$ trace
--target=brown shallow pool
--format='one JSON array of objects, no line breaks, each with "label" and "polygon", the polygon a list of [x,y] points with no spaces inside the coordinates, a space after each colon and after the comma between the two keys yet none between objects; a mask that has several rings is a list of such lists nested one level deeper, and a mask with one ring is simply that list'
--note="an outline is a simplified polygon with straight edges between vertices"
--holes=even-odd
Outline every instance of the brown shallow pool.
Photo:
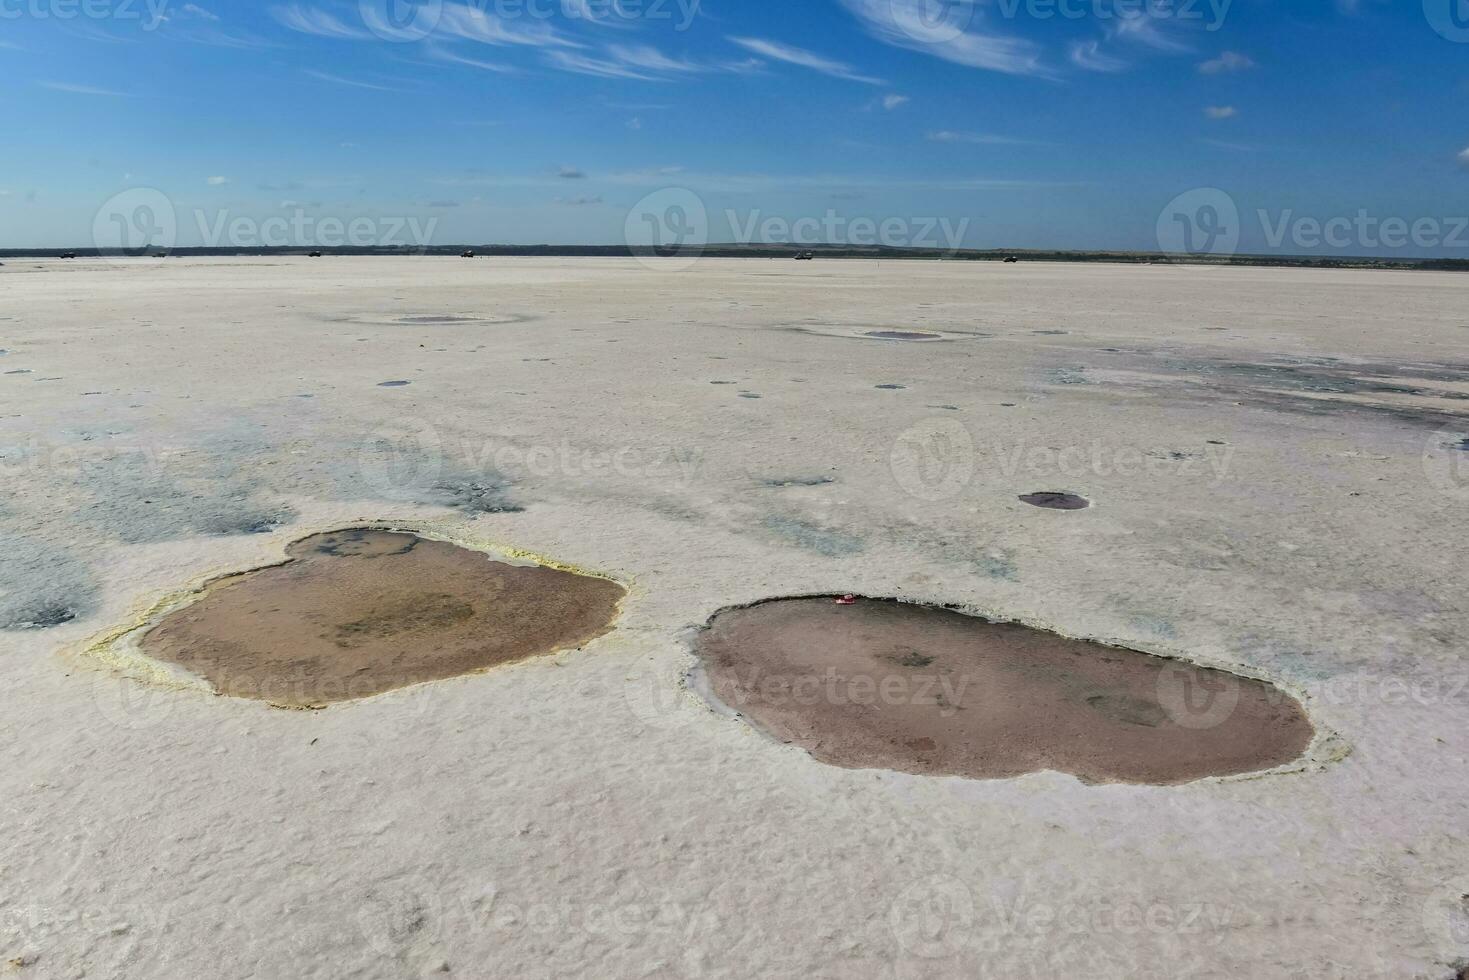
[{"label": "brown shallow pool", "polygon": [[226,578],[211,584],[199,600],[167,616],[141,639],[145,654],[180,666],[208,680],[219,693],[292,707],[316,707],[467,673],[581,645],[609,630],[625,590],[611,581],[538,566],[513,565],[492,560],[486,554],[400,532],[358,529],[311,536],[288,547],[289,563]]},{"label": "brown shallow pool", "polygon": [[1301,757],[1315,734],[1302,705],[1266,682],[1012,624],[999,624],[944,609],[872,599],[799,598],[778,600],[716,614],[695,643],[714,697],[771,735],[833,765],[985,779],[1013,777],[1046,769],[1069,773],[1089,782],[1168,784],[1269,769]]}]

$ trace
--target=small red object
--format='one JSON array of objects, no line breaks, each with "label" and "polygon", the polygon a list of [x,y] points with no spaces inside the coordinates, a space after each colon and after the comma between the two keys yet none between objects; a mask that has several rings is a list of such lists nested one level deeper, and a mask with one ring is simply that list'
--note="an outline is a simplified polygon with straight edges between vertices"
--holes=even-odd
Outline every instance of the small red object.
[{"label": "small red object", "polygon": [[839,605],[855,605],[857,601],[857,596],[849,594],[837,599],[836,602]]}]

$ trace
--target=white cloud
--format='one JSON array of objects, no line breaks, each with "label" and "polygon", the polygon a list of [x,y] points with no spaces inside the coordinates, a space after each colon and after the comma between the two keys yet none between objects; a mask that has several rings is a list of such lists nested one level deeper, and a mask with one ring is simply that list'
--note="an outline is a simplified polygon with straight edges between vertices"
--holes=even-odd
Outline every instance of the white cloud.
[{"label": "white cloud", "polygon": [[546,61],[550,66],[564,71],[598,77],[621,78],[648,81],[659,81],[664,80],[643,72],[637,71],[621,63],[587,56],[567,51],[558,50],[546,52]]},{"label": "white cloud", "polygon": [[216,187],[226,185],[230,183],[230,178],[223,176],[211,176],[207,178],[207,185]]},{"label": "white cloud", "polygon": [[1092,40],[1091,41],[1077,42],[1071,46],[1069,56],[1072,63],[1086,70],[1102,72],[1119,72],[1129,67],[1128,62],[1102,53],[1100,41]]},{"label": "white cloud", "polygon": [[1031,141],[999,135],[943,130],[926,133],[926,137],[930,142],[961,144],[990,145],[1033,145]]},{"label": "white cloud", "polygon": [[1052,74],[1041,64],[1039,49],[1029,41],[981,32],[976,26],[981,11],[973,4],[950,4],[946,8],[953,23],[933,23],[933,0],[841,0],[842,4],[863,23],[870,34],[890,45],[926,53],[938,58],[966,66],[1011,74],[1041,76]]},{"label": "white cloud", "polygon": [[601,57],[570,51],[551,51],[546,53],[546,61],[551,67],[570,72],[601,77],[625,78],[647,81],[668,81],[670,76],[710,72],[744,73],[762,65],[758,61],[731,63],[708,63],[668,55],[653,46],[645,44],[610,44]]},{"label": "white cloud", "polygon": [[63,82],[41,81],[37,85],[56,91],[74,94],[110,97],[126,97],[125,93],[96,87]]},{"label": "white cloud", "polygon": [[373,40],[375,35],[344,23],[328,12],[299,4],[271,7],[270,14],[283,26],[301,33],[342,40]]},{"label": "white cloud", "polygon": [[585,46],[564,36],[548,23],[526,19],[513,25],[479,7],[456,4],[444,4],[436,31],[463,39],[495,46],[520,46],[566,48],[581,48]]},{"label": "white cloud", "polygon": [[1259,152],[1259,147],[1236,142],[1205,138],[1198,141],[1205,145],[1224,150],[1241,153],[1254,153]]},{"label": "white cloud", "polygon": [[1205,108],[1204,112],[1210,118],[1216,120],[1222,120],[1236,117],[1239,113],[1237,108],[1233,106],[1210,106]]},{"label": "white cloud", "polygon": [[1467,148],[1458,154],[1457,159],[1459,163],[1469,169],[1469,148]]},{"label": "white cloud", "polygon": [[559,169],[557,176],[563,179],[580,180],[586,178],[586,173],[579,168],[568,166],[564,166]]},{"label": "white cloud", "polygon": [[1205,61],[1199,64],[1198,68],[1202,74],[1213,75],[1246,70],[1255,67],[1255,62],[1246,55],[1231,51],[1224,51],[1217,58]]},{"label": "white cloud", "polygon": [[834,77],[866,84],[883,85],[885,81],[859,74],[853,67],[806,50],[768,39],[734,36],[730,36],[730,41],[762,57],[807,68]]},{"label": "white cloud", "polygon": [[429,56],[437,60],[449,63],[467,66],[498,73],[516,73],[517,69],[509,65],[466,57],[437,46],[429,47]]},{"label": "white cloud", "polygon": [[352,79],[313,69],[306,69],[302,72],[310,77],[323,81],[344,86],[380,91],[395,91],[390,87]]},{"label": "white cloud", "polygon": [[216,22],[220,20],[219,16],[193,3],[185,3],[181,9],[182,13],[201,19]]},{"label": "white cloud", "polygon": [[1184,52],[1192,50],[1190,46],[1169,36],[1164,25],[1176,25],[1182,22],[1176,19],[1165,20],[1149,13],[1140,12],[1118,18],[1112,36],[1167,52]]},{"label": "white cloud", "polygon": [[632,67],[661,72],[698,72],[707,70],[707,67],[684,59],[671,58],[649,45],[626,46],[622,45],[610,45],[607,51],[621,63]]},{"label": "white cloud", "polygon": [[894,111],[912,100],[907,96],[896,94],[890,94],[883,97],[881,101],[882,108],[888,111]]}]

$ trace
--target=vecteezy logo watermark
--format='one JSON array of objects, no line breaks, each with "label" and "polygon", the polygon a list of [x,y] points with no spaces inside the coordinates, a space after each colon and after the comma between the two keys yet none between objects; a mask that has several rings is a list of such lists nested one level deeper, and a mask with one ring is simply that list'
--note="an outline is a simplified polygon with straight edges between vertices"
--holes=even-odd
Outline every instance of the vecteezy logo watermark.
[{"label": "vecteezy logo watermark", "polygon": [[98,727],[94,729],[105,742],[116,737],[115,728],[136,731],[151,728],[168,720],[179,697],[179,692],[137,678],[101,669],[93,670],[91,681],[91,691],[93,702],[99,713],[113,728]]},{"label": "vecteezy logo watermark", "polygon": [[889,909],[890,926],[901,949],[910,955],[925,959],[940,959],[955,956],[970,943],[976,924],[974,896],[969,888],[957,879],[946,876],[939,876],[912,884],[898,896]]},{"label": "vecteezy logo watermark", "polygon": [[1436,32],[1445,38],[1456,43],[1469,43],[1469,0],[1423,0],[1424,12],[1429,23]]},{"label": "vecteezy logo watermark", "polygon": [[[235,214],[228,209],[194,209],[191,216],[200,244],[212,248],[359,248],[388,247],[425,249],[431,244],[439,222],[439,217],[363,215],[349,216],[312,214],[299,207],[265,217]],[[180,245],[181,230],[179,215],[171,199],[156,188],[133,188],[114,195],[95,213],[92,231],[93,244],[106,256],[152,256]]]},{"label": "vecteezy logo watermark", "polygon": [[92,233],[93,242],[99,250],[132,252],[155,249],[167,250],[175,246],[178,240],[177,215],[172,201],[162,192],[153,188],[133,188],[116,194],[102,205],[94,217]]},{"label": "vecteezy logo watermark", "polygon": [[139,21],[143,31],[154,31],[167,20],[166,12],[172,0],[0,0],[0,21],[26,19],[68,21],[77,20]]},{"label": "vecteezy logo watermark", "polygon": [[1226,722],[1233,714],[1238,705],[1241,693],[1238,678],[1221,671],[1205,672],[1186,664],[1175,662],[1163,667],[1156,683],[1158,700],[1171,720],[1183,728],[1195,730],[1212,729]]},{"label": "vecteezy logo watermark", "polygon": [[922,501],[935,502],[955,498],[969,485],[974,475],[976,463],[975,445],[972,436],[964,425],[953,419],[938,419],[914,425],[899,435],[890,454],[890,469],[897,483],[905,492]]},{"label": "vecteezy logo watermark", "polygon": [[926,44],[941,44],[954,41],[966,32],[975,18],[975,0],[877,0],[887,4],[890,22],[901,32],[916,41]]},{"label": "vecteezy logo watermark", "polygon": [[395,957],[411,949],[425,949],[433,946],[443,930],[444,911],[442,894],[427,881],[411,874],[377,885],[357,907],[357,921],[361,934],[371,949],[383,957]]},{"label": "vecteezy logo watermark", "polygon": [[1240,215],[1234,199],[1222,190],[1215,188],[1200,188],[1179,195],[1164,208],[1157,222],[1157,240],[1162,252],[1176,254],[1230,256],[1237,252],[1241,238]]},{"label": "vecteezy logo watermark", "polygon": [[650,268],[676,271],[692,267],[701,255],[703,247],[709,244],[709,222],[707,209],[701,197],[686,188],[665,188],[645,196],[630,210],[625,221],[624,240],[640,263]]},{"label": "vecteezy logo watermark", "polygon": [[359,470],[365,485],[385,500],[409,500],[426,488],[432,488],[438,484],[443,469],[444,449],[436,429],[426,422],[410,423],[400,427],[383,428],[369,435],[358,451]]},{"label": "vecteezy logo watermark", "polygon": [[1429,482],[1436,490],[1460,501],[1469,500],[1469,433],[1440,430],[1429,437],[1425,445],[1422,460],[1423,471]]},{"label": "vecteezy logo watermark", "polygon": [[997,8],[1001,16],[1007,19],[1016,19],[1022,16],[1040,20],[1092,20],[1101,22],[1164,21],[1203,24],[1206,30],[1213,32],[1222,29],[1234,0],[999,0]]},{"label": "vecteezy logo watermark", "polygon": [[1458,958],[1469,954],[1469,877],[1462,877],[1451,884],[1438,890],[1425,902],[1423,912],[1423,924],[1430,939],[1437,944],[1449,955]]},{"label": "vecteezy logo watermark", "polygon": [[359,11],[363,22],[374,35],[385,40],[402,43],[422,40],[427,37],[438,27],[443,15],[443,0],[359,0]]}]

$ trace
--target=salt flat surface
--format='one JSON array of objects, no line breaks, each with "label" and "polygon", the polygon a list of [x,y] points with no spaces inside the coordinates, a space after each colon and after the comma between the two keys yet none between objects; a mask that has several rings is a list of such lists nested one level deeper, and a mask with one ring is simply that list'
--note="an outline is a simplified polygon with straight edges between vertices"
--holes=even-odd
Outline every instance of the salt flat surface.
[{"label": "salt flat surface", "polygon": [[[0,683],[1,953],[16,976],[186,978],[608,977],[1399,978],[1448,979],[1469,956],[1469,696],[1462,531],[1469,481],[1469,279],[1445,274],[1026,264],[703,261],[690,269],[625,260],[287,259],[8,261],[0,274]],[[1288,771],[1169,787],[1090,786],[1054,772],[988,782],[839,769],[772,741],[686,686],[690,633],[719,609],[780,595],[850,593],[940,603],[1263,677],[1300,697],[1322,735],[1308,760]],[[221,696],[142,666],[111,640],[212,577],[282,560],[288,543],[320,530],[379,523],[611,576],[630,589],[617,629],[577,651],[306,713]],[[1018,496],[1058,490],[1092,501],[1084,511],[1038,510]],[[936,333],[940,340],[883,340],[871,331]]]}]

